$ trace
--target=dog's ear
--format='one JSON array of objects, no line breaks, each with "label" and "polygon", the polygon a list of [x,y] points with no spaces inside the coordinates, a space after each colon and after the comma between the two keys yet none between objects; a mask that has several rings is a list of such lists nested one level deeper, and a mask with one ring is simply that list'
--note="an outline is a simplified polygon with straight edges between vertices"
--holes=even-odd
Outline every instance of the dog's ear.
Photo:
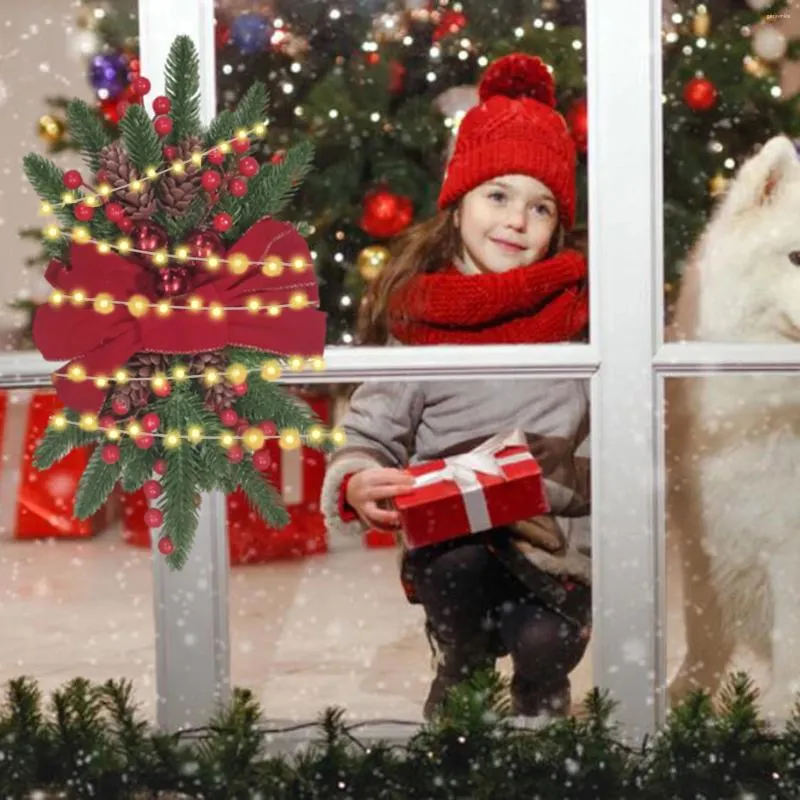
[{"label": "dog's ear", "polygon": [[794,144],[786,136],[776,136],[769,140],[757,154],[744,163],[732,182],[722,204],[723,213],[737,215],[767,204],[771,201],[783,182],[788,179],[796,179],[800,171],[800,164]]}]

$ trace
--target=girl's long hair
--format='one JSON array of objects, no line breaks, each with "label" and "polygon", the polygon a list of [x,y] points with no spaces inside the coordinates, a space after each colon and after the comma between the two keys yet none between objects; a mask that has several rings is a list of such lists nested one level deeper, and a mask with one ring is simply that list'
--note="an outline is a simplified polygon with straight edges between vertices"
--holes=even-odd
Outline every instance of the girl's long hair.
[{"label": "girl's long hair", "polygon": [[359,308],[356,330],[357,344],[374,346],[386,344],[389,334],[389,303],[392,295],[417,274],[435,272],[449,265],[460,252],[460,238],[455,222],[455,206],[438,213],[434,216],[411,227],[392,243],[390,261],[370,285],[364,295]]}]

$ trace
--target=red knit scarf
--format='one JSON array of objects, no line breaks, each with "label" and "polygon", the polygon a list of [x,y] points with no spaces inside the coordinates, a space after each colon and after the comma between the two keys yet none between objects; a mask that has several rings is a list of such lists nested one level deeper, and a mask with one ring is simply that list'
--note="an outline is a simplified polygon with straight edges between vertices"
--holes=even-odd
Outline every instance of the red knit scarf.
[{"label": "red knit scarf", "polygon": [[588,299],[585,258],[577,251],[564,250],[553,257],[503,273],[462,274],[454,264],[438,272],[417,274],[394,295],[389,306],[390,333],[407,345],[462,344],[550,343],[570,341],[580,337],[588,324]]}]

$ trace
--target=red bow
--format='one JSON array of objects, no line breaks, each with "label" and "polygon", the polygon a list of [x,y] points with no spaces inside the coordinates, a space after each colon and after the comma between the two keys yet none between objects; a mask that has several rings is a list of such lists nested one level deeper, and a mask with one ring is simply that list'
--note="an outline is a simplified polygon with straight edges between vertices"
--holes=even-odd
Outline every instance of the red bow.
[{"label": "red bow", "polygon": [[[92,377],[100,375],[110,377],[137,352],[190,353],[218,350],[228,345],[249,347],[279,355],[314,356],[324,352],[326,314],[312,307],[297,311],[285,309],[278,318],[244,310],[226,311],[222,320],[212,320],[206,312],[196,313],[181,309],[160,318],[152,308],[144,317],[134,318],[125,305],[114,305],[114,312],[104,315],[93,310],[91,302],[77,308],[67,299],[61,307],[43,306],[36,311],[33,327],[33,340],[46,360],[71,359],[59,372],[64,374],[71,364],[81,364],[89,378],[79,383],[53,374],[53,384],[63,405],[81,412],[100,411],[108,391],[95,386]],[[116,253],[100,254],[93,244],[72,244],[70,251],[71,267],[53,259],[44,275],[52,287],[68,293],[81,288],[90,299],[105,291],[119,300],[141,293],[156,302],[152,272]],[[298,273],[285,268],[279,277],[268,277],[253,267],[244,275],[233,275],[223,265],[217,274],[203,269],[190,279],[189,293],[203,299],[205,305],[215,301],[226,307],[244,307],[248,298],[256,295],[263,302],[286,304],[294,291],[303,290],[312,306],[320,297],[313,272]],[[251,262],[263,262],[267,256],[276,255],[286,263],[299,256],[312,263],[306,240],[289,224],[266,218],[254,224],[227,252],[245,254]]]}]

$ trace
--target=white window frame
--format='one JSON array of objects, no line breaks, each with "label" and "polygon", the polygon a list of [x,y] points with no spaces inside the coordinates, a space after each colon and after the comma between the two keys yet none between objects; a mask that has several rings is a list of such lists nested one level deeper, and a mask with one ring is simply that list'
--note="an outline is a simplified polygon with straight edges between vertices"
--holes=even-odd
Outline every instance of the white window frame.
[{"label": "white window frame", "polygon": [[[594,684],[609,690],[618,704],[616,717],[625,735],[635,739],[656,729],[665,712],[664,561],[664,438],[663,385],[665,378],[726,372],[795,371],[800,367],[800,347],[759,345],[665,344],[663,330],[663,206],[661,74],[661,0],[587,0],[586,48],[588,61],[590,270],[591,344],[523,347],[327,348],[325,372],[289,375],[285,381],[330,383],[369,380],[451,378],[497,376],[583,377],[591,380],[594,588],[595,625],[593,639]],[[205,497],[193,557],[182,573],[169,573],[161,558],[154,558],[158,709],[158,724],[165,730],[206,723],[217,702],[229,697],[228,561],[222,496],[215,494]],[[215,109],[214,0],[171,0],[166,13],[162,0],[138,0],[143,73],[153,82],[152,97],[163,91],[163,68],[170,43],[178,33],[192,36],[200,53],[203,120],[207,124]],[[54,366],[29,353],[0,356],[0,383],[3,387],[45,385]],[[186,642],[187,622],[201,641]]]}]

